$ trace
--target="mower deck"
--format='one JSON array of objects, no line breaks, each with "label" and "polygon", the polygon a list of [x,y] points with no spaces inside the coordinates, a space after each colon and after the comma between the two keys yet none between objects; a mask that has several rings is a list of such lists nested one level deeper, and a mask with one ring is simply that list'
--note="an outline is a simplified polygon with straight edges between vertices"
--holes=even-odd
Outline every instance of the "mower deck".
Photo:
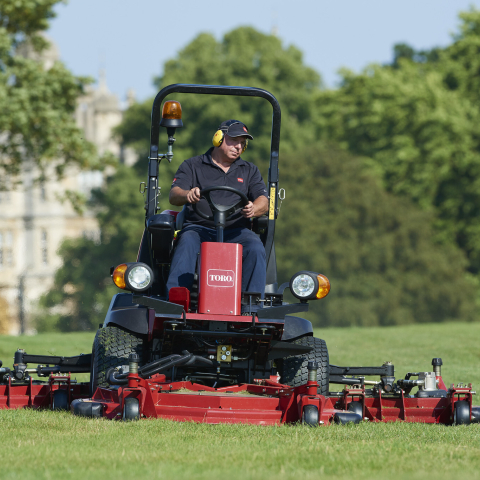
[{"label": "mower deck", "polygon": [[[367,390],[364,385],[345,386],[341,392],[331,392],[326,396],[317,394],[317,381],[308,381],[305,385],[294,388],[278,383],[276,377],[251,384],[234,385],[221,388],[213,388],[187,381],[171,382],[162,374],[157,374],[148,379],[142,379],[135,373],[129,373],[128,385],[97,389],[92,398],[89,398],[89,385],[85,383],[76,383],[67,375],[51,375],[47,382],[33,381],[31,377],[27,383],[17,383],[10,378],[6,384],[0,385],[0,409],[38,408],[69,409],[76,415],[101,418],[135,420],[141,418],[160,418],[177,421],[215,424],[222,423],[244,423],[260,425],[275,425],[300,422],[315,426],[336,423],[358,423],[363,420],[375,422],[392,422],[396,421],[445,424],[476,423],[479,419],[480,407],[472,407],[472,386],[453,385],[447,390],[441,376],[437,377],[439,392],[444,396],[423,398],[406,395],[403,390],[388,394],[379,389]],[[464,418],[455,418],[458,401],[464,406]]]}]

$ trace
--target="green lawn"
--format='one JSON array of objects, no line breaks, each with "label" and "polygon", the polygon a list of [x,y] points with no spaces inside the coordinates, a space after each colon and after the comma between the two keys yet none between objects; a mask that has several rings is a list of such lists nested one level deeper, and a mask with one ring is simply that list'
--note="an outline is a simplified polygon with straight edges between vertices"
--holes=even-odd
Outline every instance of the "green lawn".
[{"label": "green lawn", "polygon": [[[480,424],[464,427],[412,424],[377,424],[365,423],[355,426],[332,426],[313,429],[298,426],[262,427],[243,425],[209,425],[183,424],[159,420],[146,420],[134,423],[113,422],[80,418],[64,413],[45,411],[5,411],[0,411],[0,428],[2,443],[1,479],[112,478],[219,478],[238,479],[277,478],[281,479],[314,478],[431,478],[480,478]],[[328,342],[331,363],[342,365],[378,365],[389,359],[395,364],[397,378],[409,371],[429,370],[432,357],[443,357],[445,383],[473,382],[477,389],[480,383],[478,340],[480,336],[480,324],[433,324],[379,329],[327,329],[315,333]],[[8,367],[15,349],[21,346],[29,353],[47,353],[68,355],[90,352],[93,334],[40,334],[34,337],[0,337],[0,357]]]}]

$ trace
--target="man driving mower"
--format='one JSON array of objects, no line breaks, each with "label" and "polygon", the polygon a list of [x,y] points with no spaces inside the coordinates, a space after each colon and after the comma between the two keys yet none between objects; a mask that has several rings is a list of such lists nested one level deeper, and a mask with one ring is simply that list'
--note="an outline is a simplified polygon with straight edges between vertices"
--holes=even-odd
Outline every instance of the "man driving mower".
[{"label": "man driving mower", "polygon": [[[191,289],[201,242],[215,242],[217,233],[213,221],[204,218],[210,214],[208,203],[200,194],[202,190],[216,186],[231,187],[244,193],[249,201],[237,214],[227,218],[222,240],[227,243],[237,243],[243,245],[242,291],[257,292],[263,297],[266,280],[266,256],[264,247],[258,236],[250,228],[251,219],[264,215],[268,209],[267,189],[259,171],[255,165],[242,159],[240,155],[247,149],[248,139],[254,139],[244,124],[236,120],[229,120],[221,123],[212,139],[213,145],[206,153],[185,160],[180,166],[175,175],[170,192],[169,200],[172,205],[179,206],[186,205],[185,218],[172,261],[167,286],[168,291],[174,287],[184,287]],[[225,190],[211,191],[211,201],[218,205],[231,205],[238,203],[238,195]]]}]

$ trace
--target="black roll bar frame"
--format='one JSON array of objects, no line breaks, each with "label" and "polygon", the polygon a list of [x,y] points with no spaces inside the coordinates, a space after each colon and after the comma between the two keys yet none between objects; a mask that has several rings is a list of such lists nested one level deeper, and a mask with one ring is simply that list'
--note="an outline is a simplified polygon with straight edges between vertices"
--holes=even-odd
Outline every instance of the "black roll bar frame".
[{"label": "black roll bar frame", "polygon": [[[219,95],[247,96],[264,98],[271,103],[273,111],[272,118],[270,163],[268,177],[268,186],[269,204],[267,234],[265,240],[265,247],[267,264],[268,266],[272,252],[275,229],[275,222],[278,213],[277,206],[279,172],[278,167],[281,119],[281,110],[277,99],[269,92],[263,89],[252,87],[187,84],[172,84],[159,91],[154,100],[152,108],[148,177],[148,183],[146,203],[146,221],[157,212],[158,182],[158,174],[161,157],[159,157],[159,139],[162,101],[171,93],[185,93]],[[267,279],[267,284],[272,284],[276,282],[276,278]]]}]

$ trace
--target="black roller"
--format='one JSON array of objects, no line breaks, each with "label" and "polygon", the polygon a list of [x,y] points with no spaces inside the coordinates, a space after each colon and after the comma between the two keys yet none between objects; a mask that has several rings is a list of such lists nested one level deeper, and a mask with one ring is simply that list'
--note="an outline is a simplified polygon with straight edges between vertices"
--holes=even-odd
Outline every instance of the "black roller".
[{"label": "black roller", "polygon": [[362,419],[362,415],[356,414],[358,413],[348,412],[337,412],[334,416],[334,422],[337,424],[343,424],[352,423],[356,424],[360,423]]}]

